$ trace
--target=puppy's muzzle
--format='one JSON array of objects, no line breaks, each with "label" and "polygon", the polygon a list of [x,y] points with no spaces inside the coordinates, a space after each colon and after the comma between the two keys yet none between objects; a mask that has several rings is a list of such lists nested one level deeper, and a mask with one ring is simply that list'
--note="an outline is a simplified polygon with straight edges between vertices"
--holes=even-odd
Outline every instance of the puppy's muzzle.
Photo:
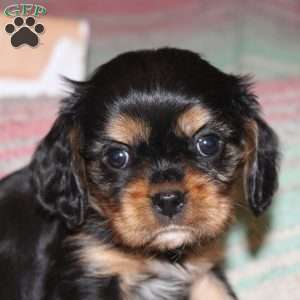
[{"label": "puppy's muzzle", "polygon": [[152,202],[154,210],[159,214],[171,218],[180,213],[182,210],[185,204],[185,198],[183,193],[179,191],[166,191],[164,192],[159,192],[152,196]]}]

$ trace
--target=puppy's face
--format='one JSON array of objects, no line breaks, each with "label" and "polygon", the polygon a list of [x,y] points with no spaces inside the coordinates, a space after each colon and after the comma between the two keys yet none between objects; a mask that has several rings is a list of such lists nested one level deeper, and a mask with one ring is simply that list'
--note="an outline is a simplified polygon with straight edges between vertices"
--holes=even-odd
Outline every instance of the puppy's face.
[{"label": "puppy's face", "polygon": [[233,208],[236,202],[236,186],[240,172],[240,166],[245,153],[245,148],[238,129],[233,127],[214,115],[209,109],[197,103],[186,101],[175,103],[162,98],[149,100],[146,104],[141,103],[136,95],[128,95],[131,103],[122,105],[107,118],[100,139],[95,141],[93,148],[94,159],[87,166],[94,206],[109,219],[115,238],[132,247],[147,247],[163,250],[193,244],[217,236],[229,222],[233,214]]},{"label": "puppy's face", "polygon": [[[63,153],[72,153],[67,158],[74,179],[70,180],[70,169],[65,169],[65,182],[70,182],[70,195],[79,195],[71,203],[66,196],[57,207],[69,223],[83,220],[82,201],[88,197],[89,205],[108,223],[114,242],[131,248],[141,248],[162,251],[204,243],[218,236],[232,220],[235,207],[245,194],[254,213],[259,213],[267,207],[276,187],[276,167],[277,147],[275,135],[260,117],[258,105],[243,79],[222,73],[192,52],[173,49],[163,49],[155,51],[143,51],[124,54],[99,68],[90,80],[78,86],[75,94],[67,101],[60,118],[46,140],[55,140],[67,127],[73,132],[62,136],[77,136],[63,143],[70,146]],[[63,146],[57,147],[56,156],[60,166]],[[81,187],[73,188],[81,182]]]}]

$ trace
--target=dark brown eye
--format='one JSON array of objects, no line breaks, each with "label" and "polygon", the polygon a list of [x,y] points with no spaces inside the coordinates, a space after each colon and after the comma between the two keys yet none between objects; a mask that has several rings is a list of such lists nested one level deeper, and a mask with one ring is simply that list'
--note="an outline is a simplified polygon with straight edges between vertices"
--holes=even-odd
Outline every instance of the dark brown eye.
[{"label": "dark brown eye", "polygon": [[217,135],[213,134],[207,134],[209,135],[202,136],[198,138],[197,143],[197,149],[201,155],[207,157],[216,155],[220,152],[221,148],[221,143],[220,139]]},{"label": "dark brown eye", "polygon": [[113,148],[113,149],[108,150],[105,157],[106,163],[110,165],[111,167],[119,169],[125,168],[128,164],[129,160],[129,153],[124,149]]}]

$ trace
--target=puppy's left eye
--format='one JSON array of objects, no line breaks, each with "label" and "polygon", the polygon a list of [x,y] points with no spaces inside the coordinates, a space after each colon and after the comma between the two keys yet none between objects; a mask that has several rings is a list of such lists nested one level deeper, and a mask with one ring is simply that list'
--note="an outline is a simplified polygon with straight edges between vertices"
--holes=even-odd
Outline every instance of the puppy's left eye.
[{"label": "puppy's left eye", "polygon": [[214,156],[220,153],[221,149],[221,141],[219,137],[217,135],[213,134],[207,134],[209,135],[201,136],[199,137],[197,141],[197,149],[201,155],[206,157],[213,156]]},{"label": "puppy's left eye", "polygon": [[113,148],[109,150],[108,150],[105,156],[105,160],[107,164],[114,168],[120,169],[124,168],[128,165],[129,161],[129,152],[124,149]]}]

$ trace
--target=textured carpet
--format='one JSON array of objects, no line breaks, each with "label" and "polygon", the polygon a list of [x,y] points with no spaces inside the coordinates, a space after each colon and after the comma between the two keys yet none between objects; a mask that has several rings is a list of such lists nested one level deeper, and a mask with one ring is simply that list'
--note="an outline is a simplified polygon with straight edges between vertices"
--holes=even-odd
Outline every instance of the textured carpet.
[{"label": "textured carpet", "polygon": [[[274,300],[300,300],[300,207],[299,203],[300,185],[300,53],[300,2],[291,0],[239,1],[196,1],[192,0],[140,1],[135,0],[125,1],[102,1],[90,0],[88,1],[63,1],[59,5],[54,1],[48,3],[50,13],[54,15],[83,16],[90,20],[92,30],[88,67],[90,71],[100,64],[120,52],[132,49],[165,46],[175,46],[191,49],[201,53],[214,64],[226,71],[237,73],[252,73],[256,82],[255,90],[259,96],[266,117],[280,136],[283,159],[281,169],[280,188],[271,210],[263,218],[255,219],[246,213],[233,228],[228,237],[225,266],[231,281],[241,299],[265,300],[268,296]],[[58,99],[37,99],[3,99],[0,103],[0,176],[6,174],[27,162],[39,138],[44,135],[55,117]]]}]

